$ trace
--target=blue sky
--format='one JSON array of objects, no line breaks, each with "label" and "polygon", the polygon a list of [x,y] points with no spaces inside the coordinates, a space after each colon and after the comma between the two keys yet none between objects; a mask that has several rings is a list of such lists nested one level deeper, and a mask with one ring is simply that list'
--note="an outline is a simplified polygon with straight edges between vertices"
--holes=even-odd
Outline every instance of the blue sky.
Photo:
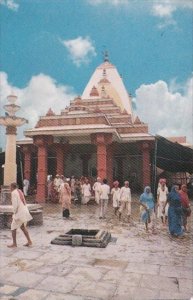
[{"label": "blue sky", "polygon": [[[6,96],[12,91],[17,94],[22,106],[22,111],[27,113],[31,127],[35,125],[38,115],[46,113],[48,106],[64,108],[75,95],[81,94],[90,77],[95,69],[102,61],[102,53],[106,48],[109,52],[110,61],[115,65],[122,76],[127,90],[133,95],[136,111],[142,120],[150,122],[150,130],[153,134],[158,133],[166,136],[181,135],[187,135],[188,139],[192,144],[192,121],[187,124],[180,122],[185,116],[192,120],[191,109],[193,52],[192,29],[193,22],[192,15],[192,1],[186,0],[97,0],[0,0],[1,44],[0,48],[1,94],[1,109],[6,100]],[[166,109],[156,121],[155,114],[162,106]],[[172,120],[175,107],[179,110],[177,114],[178,122]]]}]

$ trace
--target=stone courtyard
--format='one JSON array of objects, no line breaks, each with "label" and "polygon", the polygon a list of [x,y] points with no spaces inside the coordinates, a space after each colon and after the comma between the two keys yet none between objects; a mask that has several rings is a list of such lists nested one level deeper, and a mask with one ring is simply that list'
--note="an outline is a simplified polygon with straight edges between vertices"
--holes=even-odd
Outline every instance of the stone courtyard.
[{"label": "stone courtyard", "polygon": [[[167,228],[162,226],[159,220],[156,220],[157,234],[146,233],[139,219],[139,206],[136,196],[132,206],[132,219],[130,225],[123,219],[120,223],[112,210],[112,204],[109,204],[107,218],[99,221],[98,207],[93,203],[83,206],[72,205],[71,219],[63,220],[61,216],[61,209],[59,204],[47,203],[43,205],[44,217],[44,225],[37,227],[28,227],[33,241],[33,246],[29,248],[23,246],[25,241],[22,233],[18,229],[18,246],[15,250],[7,248],[7,244],[11,242],[11,231],[7,229],[1,230],[0,261],[1,268],[0,277],[0,300],[96,300],[103,299],[122,300],[165,299],[169,300],[177,299],[184,300],[193,298],[193,261],[192,232],[187,234],[183,239],[173,239],[168,235]],[[56,245],[50,244],[51,240],[73,228],[90,229],[104,229],[110,231],[112,238],[106,248],[77,247]]]}]

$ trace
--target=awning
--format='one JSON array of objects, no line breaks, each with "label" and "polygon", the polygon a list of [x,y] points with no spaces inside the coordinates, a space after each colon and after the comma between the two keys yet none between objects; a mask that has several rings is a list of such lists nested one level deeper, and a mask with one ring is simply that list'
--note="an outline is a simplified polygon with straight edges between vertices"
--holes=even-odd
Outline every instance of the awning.
[{"label": "awning", "polygon": [[157,135],[156,134],[155,145],[155,158],[156,166],[164,170],[172,172],[187,172],[191,174],[193,173],[193,149],[180,145],[182,144],[172,142],[161,136]]}]

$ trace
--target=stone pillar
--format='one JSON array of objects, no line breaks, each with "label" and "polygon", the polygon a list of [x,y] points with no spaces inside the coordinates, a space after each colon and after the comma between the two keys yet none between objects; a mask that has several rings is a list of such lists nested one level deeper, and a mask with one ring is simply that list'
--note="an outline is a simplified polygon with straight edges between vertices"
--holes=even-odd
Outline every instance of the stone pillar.
[{"label": "stone pillar", "polygon": [[6,129],[7,140],[6,144],[6,148],[5,153],[6,153],[5,157],[4,174],[4,184],[5,186],[9,186],[12,182],[16,182],[17,174],[16,155],[16,127],[14,126],[7,126]]},{"label": "stone pillar", "polygon": [[150,157],[150,145],[148,143],[144,142],[142,145],[142,149],[143,171],[142,169],[143,175],[143,187],[147,186],[148,184],[148,187],[151,183],[151,174]]},{"label": "stone pillar", "polygon": [[47,136],[37,136],[39,137],[35,137],[34,142],[35,144],[38,148],[38,164],[37,183],[37,187],[36,202],[41,203],[41,202],[45,202],[46,198],[47,190],[47,174],[48,176],[47,167],[47,146],[50,142],[51,144],[51,138],[53,137]]},{"label": "stone pillar", "polygon": [[1,188],[1,194],[0,203],[4,205],[9,204],[10,204],[11,200],[11,197],[10,184],[17,181],[17,176],[16,153],[16,139],[17,127],[21,126],[27,122],[28,121],[24,118],[18,117],[17,118],[16,113],[20,108],[20,106],[14,103],[17,101],[17,96],[13,95],[10,95],[7,97],[8,103],[3,106],[7,114],[1,117],[0,115],[0,125],[1,125],[5,126],[7,138],[6,139],[5,159],[4,170],[4,179],[3,184],[4,184]]},{"label": "stone pillar", "polygon": [[108,176],[107,171],[107,145],[111,144],[112,142],[112,134],[98,133],[96,134],[92,134],[91,137],[91,141],[96,144],[97,148],[97,176],[101,177],[102,180]]},{"label": "stone pillar", "polygon": [[22,150],[24,154],[24,178],[28,179],[30,182],[31,176],[31,151],[29,146],[24,146],[23,145]]},{"label": "stone pillar", "polygon": [[86,177],[88,177],[88,164],[91,157],[91,155],[89,154],[84,154],[79,157],[82,159],[82,173],[83,173],[82,175]]}]

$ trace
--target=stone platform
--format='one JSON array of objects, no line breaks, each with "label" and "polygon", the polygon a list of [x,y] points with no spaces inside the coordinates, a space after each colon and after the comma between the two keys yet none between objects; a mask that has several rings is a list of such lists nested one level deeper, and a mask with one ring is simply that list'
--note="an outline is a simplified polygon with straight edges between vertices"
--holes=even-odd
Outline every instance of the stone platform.
[{"label": "stone platform", "polygon": [[89,229],[91,230],[85,229],[72,229],[63,235],[60,235],[56,238],[51,241],[51,244],[62,245],[82,246],[89,247],[105,248],[107,246],[111,239],[111,233],[105,230],[97,230]]},{"label": "stone platform", "polygon": [[[62,210],[60,204],[54,204],[50,203],[42,204],[44,213],[44,223],[41,227],[33,226],[28,229],[33,243],[32,247],[24,247],[25,238],[22,232],[18,229],[18,247],[13,249],[7,247],[12,241],[10,230],[4,229],[0,231],[0,259],[0,300],[116,300],[190,300],[193,295],[192,281],[193,277],[193,238],[192,234],[193,218],[189,218],[189,227],[191,232],[183,239],[171,238],[168,233],[168,228],[162,225],[160,220],[156,219],[156,235],[145,231],[144,226],[139,220],[139,197],[132,196],[132,214],[131,223],[129,224],[125,215],[121,221],[115,216],[111,203],[108,207],[106,219],[99,219],[99,207],[95,205],[84,205],[78,206],[72,205],[70,218],[66,221],[62,217]],[[57,236],[62,235],[74,228],[108,230],[117,241],[111,240],[106,248],[58,246],[49,242]]]},{"label": "stone platform", "polygon": [[[12,205],[0,205],[0,229],[6,228],[10,228],[11,226],[12,219],[13,209]],[[30,226],[34,225],[32,226],[42,225],[43,223],[43,208],[41,205],[37,204],[27,204],[27,206],[33,218],[28,224]]]}]

